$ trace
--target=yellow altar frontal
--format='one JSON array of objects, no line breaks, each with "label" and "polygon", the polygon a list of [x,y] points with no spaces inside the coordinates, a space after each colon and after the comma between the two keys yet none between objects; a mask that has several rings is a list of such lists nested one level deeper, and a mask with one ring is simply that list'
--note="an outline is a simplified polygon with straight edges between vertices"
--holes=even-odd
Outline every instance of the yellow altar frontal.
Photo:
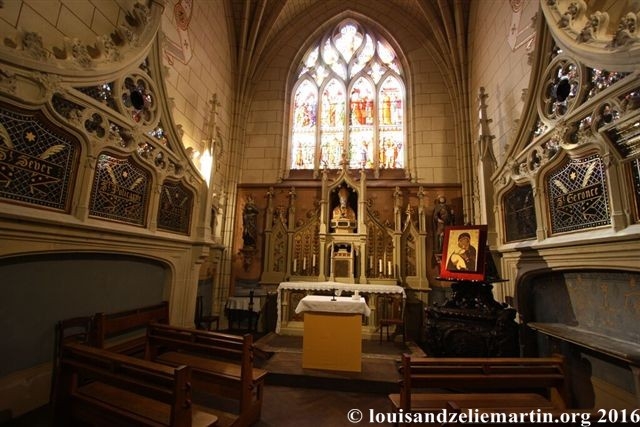
[{"label": "yellow altar frontal", "polygon": [[309,295],[302,299],[296,309],[297,313],[304,313],[303,353],[302,360],[302,367],[306,369],[317,369],[361,372],[362,336],[362,315],[369,316],[371,311],[364,298],[340,297],[333,298],[328,296]]}]

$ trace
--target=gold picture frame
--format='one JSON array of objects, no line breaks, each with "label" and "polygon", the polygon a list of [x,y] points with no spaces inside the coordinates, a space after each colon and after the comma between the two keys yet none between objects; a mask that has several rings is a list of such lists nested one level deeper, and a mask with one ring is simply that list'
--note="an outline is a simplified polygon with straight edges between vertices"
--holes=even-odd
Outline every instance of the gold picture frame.
[{"label": "gold picture frame", "polygon": [[449,280],[462,280],[481,281],[485,279],[485,266],[487,230],[487,225],[474,225],[470,226],[451,226],[445,227],[444,232],[443,248],[440,265],[440,277]]}]

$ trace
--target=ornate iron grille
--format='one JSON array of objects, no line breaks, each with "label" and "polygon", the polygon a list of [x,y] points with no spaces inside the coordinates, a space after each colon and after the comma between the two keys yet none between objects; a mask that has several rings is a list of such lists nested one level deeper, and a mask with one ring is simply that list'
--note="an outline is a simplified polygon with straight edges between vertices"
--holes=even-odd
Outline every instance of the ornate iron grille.
[{"label": "ornate iron grille", "polygon": [[190,222],[193,204],[193,194],[180,183],[174,183],[165,181],[162,186],[160,198],[160,206],[158,212],[158,216],[157,225],[159,229],[185,234],[189,234]]},{"label": "ornate iron grille", "polygon": [[134,163],[131,158],[121,159],[102,153],[98,158],[91,196],[90,205],[90,216],[97,217],[144,226],[146,215],[150,182],[149,174],[142,168]]},{"label": "ornate iron grille", "polygon": [[47,120],[41,113],[22,111],[3,104],[0,108],[0,197],[29,204],[47,207],[68,212],[72,184],[75,180],[80,143],[74,137],[62,132],[59,127]]},{"label": "ornate iron grille", "polygon": [[550,200],[550,212],[552,233],[571,231],[595,227],[610,224],[610,214],[608,201],[606,177],[604,171],[604,165],[601,158],[596,154],[582,159],[573,159],[548,176],[546,183]]},{"label": "ornate iron grille", "polygon": [[532,186],[526,184],[525,186],[515,187],[506,193],[503,201],[506,238],[507,242],[529,239],[535,237],[537,225]]}]

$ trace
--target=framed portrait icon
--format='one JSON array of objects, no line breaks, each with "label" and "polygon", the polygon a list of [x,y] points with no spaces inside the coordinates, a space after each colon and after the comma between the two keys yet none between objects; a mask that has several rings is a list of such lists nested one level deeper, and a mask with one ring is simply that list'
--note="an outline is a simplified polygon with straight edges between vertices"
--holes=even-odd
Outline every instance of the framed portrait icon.
[{"label": "framed portrait icon", "polygon": [[440,278],[448,280],[459,280],[482,281],[485,279],[487,230],[487,225],[472,225],[470,226],[453,226],[445,227],[444,231],[443,246],[440,265]]}]

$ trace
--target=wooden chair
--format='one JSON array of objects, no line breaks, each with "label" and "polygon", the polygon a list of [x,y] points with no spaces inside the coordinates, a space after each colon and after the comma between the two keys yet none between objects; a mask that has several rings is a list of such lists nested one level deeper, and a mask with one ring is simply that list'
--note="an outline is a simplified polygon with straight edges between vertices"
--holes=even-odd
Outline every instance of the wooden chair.
[{"label": "wooden chair", "polygon": [[[404,320],[405,298],[399,294],[388,295],[386,294],[382,294],[377,297],[377,309],[378,323],[380,334],[379,342],[382,343],[383,329],[386,329],[386,335],[387,341],[394,339],[396,335],[400,335],[404,338],[405,331]],[[395,327],[394,331],[391,335],[389,330],[391,327]]]},{"label": "wooden chair", "polygon": [[216,325],[215,330],[219,330],[219,325],[220,315],[204,315],[203,296],[197,296],[196,300],[195,319],[195,323],[196,329],[202,330],[206,330],[211,331],[213,322]]}]

